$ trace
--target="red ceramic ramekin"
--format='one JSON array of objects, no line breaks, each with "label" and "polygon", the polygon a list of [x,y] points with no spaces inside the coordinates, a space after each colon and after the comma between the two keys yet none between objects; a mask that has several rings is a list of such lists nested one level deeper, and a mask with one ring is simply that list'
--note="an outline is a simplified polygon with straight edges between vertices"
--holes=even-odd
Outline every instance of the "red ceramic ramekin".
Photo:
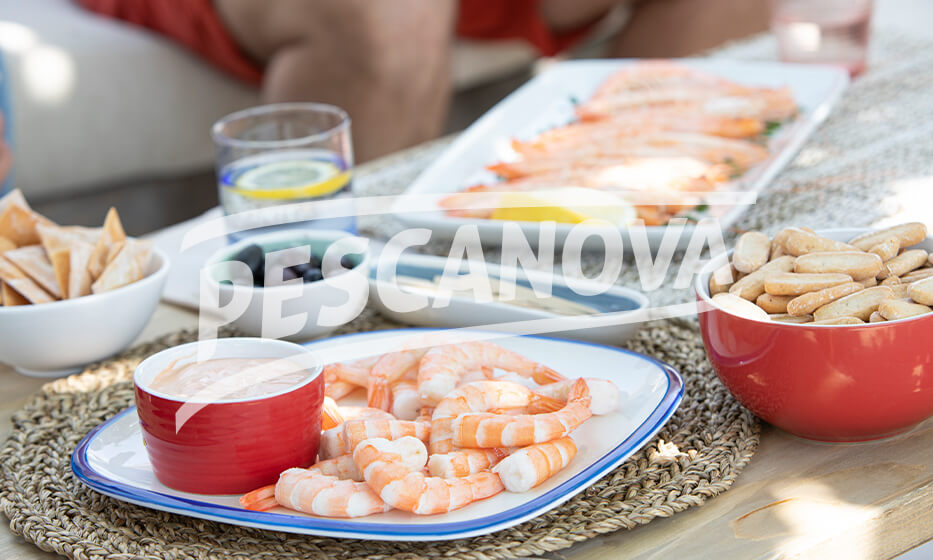
[{"label": "red ceramic ramekin", "polygon": [[[700,326],[709,359],[721,380],[737,400],[764,420],[788,432],[805,438],[836,442],[873,440],[904,432],[933,415],[933,314],[888,322],[849,326],[814,326],[758,321],[726,313],[712,304],[708,289],[710,275],[727,261],[726,255],[709,263],[699,275],[696,286]],[[821,230],[821,234],[843,242],[869,230],[862,229]],[[933,238],[928,238],[917,246],[933,252]]]},{"label": "red ceramic ramekin", "polygon": [[[144,360],[134,371],[135,396],[144,441],[155,476],[166,486],[182,491],[203,494],[240,494],[275,482],[282,471],[292,467],[303,467],[314,463],[319,446],[324,385],[320,366],[315,365],[309,350],[299,345],[283,341],[254,338],[228,338],[180,345],[160,352]],[[307,379],[285,390],[254,398],[216,401],[177,398],[148,388],[156,375],[177,361],[176,366],[194,362],[205,344],[215,346],[209,358],[289,358],[310,371]]]}]

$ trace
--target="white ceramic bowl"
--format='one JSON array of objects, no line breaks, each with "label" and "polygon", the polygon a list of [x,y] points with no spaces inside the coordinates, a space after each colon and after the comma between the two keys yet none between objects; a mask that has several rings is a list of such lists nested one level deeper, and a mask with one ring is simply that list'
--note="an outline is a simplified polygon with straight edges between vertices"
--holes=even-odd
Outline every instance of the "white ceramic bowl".
[{"label": "white ceramic bowl", "polygon": [[128,347],[143,330],[157,306],[168,274],[169,262],[165,254],[154,247],[146,276],[137,282],[103,293],[38,305],[0,307],[0,361],[10,364],[22,374],[34,377],[58,377],[80,371],[83,366],[109,357]]},{"label": "white ceramic bowl", "polygon": [[[263,248],[264,252],[305,245],[309,245],[312,253],[321,256],[328,247],[339,240],[360,240],[347,232],[336,230],[320,230],[308,229],[276,232],[250,236],[215,252],[207,261],[207,273],[203,275],[205,287],[219,294],[220,309],[209,303],[212,299],[202,297],[201,313],[211,312],[223,322],[231,324],[247,335],[298,341],[306,340],[329,333],[358,316],[367,303],[369,260],[368,252],[362,252],[362,259],[350,270],[313,282],[290,286],[286,285],[259,288],[237,284],[222,284],[217,281],[223,270],[221,263],[228,262],[244,247],[255,244]],[[244,309],[232,304],[236,300],[249,302]]]}]

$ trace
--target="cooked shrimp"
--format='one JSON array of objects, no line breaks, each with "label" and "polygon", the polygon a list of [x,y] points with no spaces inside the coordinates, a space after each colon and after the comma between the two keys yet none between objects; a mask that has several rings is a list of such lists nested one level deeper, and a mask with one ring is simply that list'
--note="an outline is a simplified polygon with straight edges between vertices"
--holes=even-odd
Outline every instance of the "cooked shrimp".
[{"label": "cooked shrimp", "polygon": [[554,370],[495,344],[483,341],[471,341],[454,346],[450,345],[433,348],[426,353],[420,363],[418,375],[418,386],[423,404],[435,405],[457,387],[463,374],[472,370],[478,370],[485,366],[508,370],[533,379],[539,383],[548,383],[565,378]]},{"label": "cooked shrimp", "polygon": [[[276,484],[260,488],[249,493],[240,498],[241,505],[247,509],[261,511],[269,510],[279,505],[287,508],[306,513],[330,517],[352,518],[387,512],[392,509],[375,494],[367,483],[351,480],[348,475],[347,459],[342,457],[330,462],[322,462],[308,469],[294,468],[284,471]],[[351,458],[353,465],[355,477],[360,478],[359,472]]]},{"label": "cooked shrimp", "polygon": [[[613,412],[618,409],[621,399],[621,393],[617,386],[610,380],[598,378],[583,378],[586,383],[591,398],[590,409],[594,415],[603,415]],[[535,392],[547,396],[565,403],[576,380],[566,380],[540,386]]]},{"label": "cooked shrimp", "polygon": [[[332,428],[322,431],[319,448],[319,457],[322,459],[330,459],[346,453],[346,446],[344,440],[344,426],[341,424]],[[384,420],[394,420],[393,416],[385,411],[363,407],[341,407],[340,411],[345,421],[349,421],[361,419]]]},{"label": "cooked shrimp", "polygon": [[559,410],[551,413],[512,416],[483,413],[474,413],[462,414],[453,420],[450,430],[453,446],[486,448],[503,447],[521,447],[553,440],[567,435],[591,416],[589,392],[586,383],[583,379],[578,379],[574,383],[568,396],[567,404]]},{"label": "cooked shrimp", "polygon": [[324,430],[330,429],[339,425],[345,421],[336,402],[330,396],[325,396],[322,407],[322,418],[321,429]]},{"label": "cooked shrimp", "polygon": [[[501,492],[504,487],[497,474],[485,471],[459,478],[443,478],[426,476],[422,470],[427,459],[427,450],[419,438],[405,437],[391,442],[381,438],[365,440],[356,447],[353,456],[367,483],[385,503],[402,510],[418,514],[445,513]],[[416,458],[421,463],[413,467]]]},{"label": "cooked shrimp", "polygon": [[[437,406],[434,410],[431,423],[430,447],[431,453],[448,453],[454,450],[455,426],[457,418],[465,414],[485,412],[496,409],[505,409],[531,406],[537,400],[552,400],[537,395],[525,386],[506,381],[478,381],[463,385],[448,394]],[[473,445],[468,447],[485,447]],[[516,419],[520,416],[510,416]]]},{"label": "cooked shrimp", "polygon": [[377,419],[375,420],[355,420],[344,423],[343,427],[344,431],[343,438],[345,452],[349,453],[363,440],[374,438],[385,438],[393,440],[406,436],[413,436],[425,441],[429,439],[432,424],[425,422],[406,421],[398,420]]},{"label": "cooked shrimp", "polygon": [[613,73],[597,88],[592,97],[596,99],[626,91],[678,87],[689,85],[703,85],[707,87],[717,87],[728,83],[723,79],[713,75],[698,71],[676,62],[665,60],[645,60],[627,65]]},{"label": "cooked shrimp", "polygon": [[404,377],[406,373],[414,369],[416,373],[421,359],[427,351],[427,348],[415,349],[389,353],[382,356],[375,364],[370,372],[369,381],[367,388],[368,406],[385,410],[390,410],[392,397],[391,385],[396,381]]},{"label": "cooked shrimp", "polygon": [[571,438],[563,437],[558,439],[525,447],[514,452],[493,467],[492,471],[498,474],[506,489],[512,492],[525,492],[540,484],[568,465],[574,457],[578,449]]},{"label": "cooked shrimp", "polygon": [[508,450],[502,449],[460,449],[451,452],[442,454],[438,453],[431,454],[428,459],[428,468],[430,475],[445,478],[463,477],[488,469],[510,454]]},{"label": "cooked shrimp", "polygon": [[401,420],[415,420],[419,415],[421,407],[421,402],[417,387],[417,382],[405,380],[400,380],[391,385],[392,396],[391,401],[391,413],[397,418]]}]

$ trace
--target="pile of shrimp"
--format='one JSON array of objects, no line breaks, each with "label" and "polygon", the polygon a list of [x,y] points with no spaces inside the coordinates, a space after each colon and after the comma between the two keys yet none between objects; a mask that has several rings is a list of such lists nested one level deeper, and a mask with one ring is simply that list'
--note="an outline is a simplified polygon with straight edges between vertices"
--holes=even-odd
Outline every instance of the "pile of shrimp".
[{"label": "pile of shrimp", "polygon": [[605,80],[590,99],[576,106],[577,121],[542,133],[528,141],[512,140],[512,147],[518,159],[487,166],[504,181],[473,186],[441,200],[440,204],[452,216],[490,218],[501,192],[528,191],[569,186],[593,188],[613,192],[633,204],[646,225],[660,225],[704,202],[700,193],[716,190],[769,156],[764,141],[769,128],[792,118],[798,109],[788,88],[772,89],[743,86],[671,61],[645,61],[626,66]]},{"label": "pile of shrimp", "polygon": [[[365,516],[397,509],[417,514],[445,513],[502,492],[526,492],[556,474],[573,460],[578,450],[570,434],[593,415],[611,414],[620,404],[620,390],[609,380],[594,378],[569,379],[548,367],[486,340],[402,350],[351,362],[324,366],[325,398],[318,462],[285,470],[276,484],[260,488],[241,497],[240,504],[247,509],[263,511],[280,506],[318,516],[345,518]],[[359,389],[367,391],[368,407],[341,405],[340,401]]]}]

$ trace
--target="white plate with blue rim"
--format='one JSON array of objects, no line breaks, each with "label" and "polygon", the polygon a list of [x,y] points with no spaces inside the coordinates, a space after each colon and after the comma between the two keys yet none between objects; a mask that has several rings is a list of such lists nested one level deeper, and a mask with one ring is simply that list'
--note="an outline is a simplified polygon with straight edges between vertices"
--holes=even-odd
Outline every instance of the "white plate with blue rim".
[{"label": "white plate with blue rim", "polygon": [[[644,322],[649,320],[648,298],[640,291],[584,278],[570,278],[560,274],[514,267],[500,266],[485,262],[452,261],[444,257],[404,253],[395,261],[375,259],[370,271],[369,304],[384,316],[400,323],[425,327],[462,328],[470,327],[525,334],[536,334],[606,344],[621,344],[633,336]],[[445,275],[455,284],[457,280],[467,280],[476,290],[445,292],[435,281]],[[505,297],[503,283],[514,283],[515,287]],[[468,280],[471,266],[479,266],[483,269]],[[385,269],[384,264],[395,265]]]},{"label": "white plate with blue rim", "polygon": [[[579,451],[567,468],[525,494],[505,492],[446,514],[420,516],[396,510],[387,513],[353,519],[322,518],[280,508],[264,512],[243,510],[236,495],[200,495],[176,491],[161,484],[155,477],[144,448],[135,407],[131,407],[91,431],[79,444],[72,455],[72,470],[82,482],[97,492],[129,503],[191,517],[268,530],[333,537],[394,541],[424,541],[458,539],[486,534],[512,527],[557,507],[603,477],[652,440],[678,408],[685,388],[680,374],[670,366],[651,357],[618,348],[575,341],[526,336],[487,335],[494,336],[497,343],[556,369],[569,377],[600,377],[613,380],[622,392],[622,402],[618,411],[589,419],[572,434]],[[425,333],[421,328],[353,334],[308,343],[308,348],[329,348],[342,343],[371,343],[378,348],[378,339],[406,333]]]}]

